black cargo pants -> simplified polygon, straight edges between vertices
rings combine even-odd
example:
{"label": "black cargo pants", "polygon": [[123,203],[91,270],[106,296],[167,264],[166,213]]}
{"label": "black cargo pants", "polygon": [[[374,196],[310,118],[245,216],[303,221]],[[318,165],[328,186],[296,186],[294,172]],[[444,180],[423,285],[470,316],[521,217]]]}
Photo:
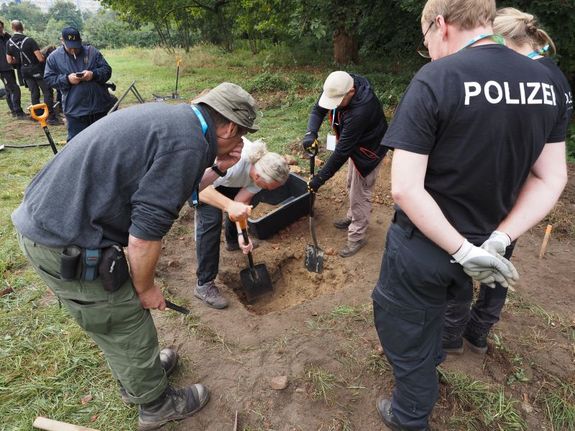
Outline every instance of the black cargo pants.
{"label": "black cargo pants", "polygon": [[451,262],[451,256],[425,237],[404,217],[398,218],[397,213],[388,233],[379,279],[373,292],[375,325],[385,354],[394,369],[395,385],[391,400],[393,414],[402,426],[424,429],[428,426],[428,418],[438,397],[438,380],[436,368],[443,359],[441,341],[445,310],[448,299],[470,302],[472,295],[472,283],[459,264]]}

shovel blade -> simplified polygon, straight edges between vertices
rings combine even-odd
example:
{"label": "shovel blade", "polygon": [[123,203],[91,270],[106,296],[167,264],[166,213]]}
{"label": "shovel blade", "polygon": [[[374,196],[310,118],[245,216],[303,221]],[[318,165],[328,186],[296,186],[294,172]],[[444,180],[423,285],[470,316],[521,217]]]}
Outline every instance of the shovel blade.
{"label": "shovel blade", "polygon": [[273,287],[271,278],[265,264],[258,264],[251,268],[245,268],[240,273],[240,277],[244,294],[248,303],[251,303],[263,296],[273,293]]}
{"label": "shovel blade", "polygon": [[313,246],[315,245],[307,244],[305,252],[305,266],[308,271],[311,272],[321,273],[323,270],[324,255],[324,251],[318,247]]}

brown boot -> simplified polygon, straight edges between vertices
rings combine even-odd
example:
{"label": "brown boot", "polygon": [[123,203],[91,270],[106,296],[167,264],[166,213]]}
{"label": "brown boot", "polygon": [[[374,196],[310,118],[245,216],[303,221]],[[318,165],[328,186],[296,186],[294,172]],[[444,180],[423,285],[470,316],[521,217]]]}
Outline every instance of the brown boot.
{"label": "brown boot", "polygon": [[361,248],[367,244],[367,240],[366,239],[362,239],[358,241],[349,241],[348,239],[346,246],[345,245],[339,253],[340,257],[348,257],[352,256],[358,252]]}

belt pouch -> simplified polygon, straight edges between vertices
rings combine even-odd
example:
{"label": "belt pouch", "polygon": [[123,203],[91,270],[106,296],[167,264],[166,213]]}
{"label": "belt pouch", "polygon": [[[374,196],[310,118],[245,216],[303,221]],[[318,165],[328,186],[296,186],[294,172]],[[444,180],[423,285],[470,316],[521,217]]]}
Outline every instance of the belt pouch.
{"label": "belt pouch", "polygon": [[114,292],[120,288],[130,277],[129,270],[126,258],[122,248],[118,245],[113,245],[103,250],[101,262],[99,266],[99,275],[104,289],[110,292]]}
{"label": "belt pouch", "polygon": [[77,275],[78,265],[80,260],[81,250],[78,246],[70,246],[65,248],[64,248],[60,256],[60,275],[63,280],[69,281],[77,279]]}
{"label": "belt pouch", "polygon": [[82,271],[81,280],[86,281],[94,281],[98,276],[98,266],[100,262],[101,253],[101,249],[83,249],[82,260]]}

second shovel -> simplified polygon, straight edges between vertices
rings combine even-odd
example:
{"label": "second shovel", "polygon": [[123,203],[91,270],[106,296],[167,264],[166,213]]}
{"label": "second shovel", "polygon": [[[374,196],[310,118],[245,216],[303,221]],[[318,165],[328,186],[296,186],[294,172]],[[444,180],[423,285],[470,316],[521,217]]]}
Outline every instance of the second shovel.
{"label": "second shovel", "polygon": [[[252,253],[250,251],[247,256],[248,256],[249,267],[241,270],[240,275],[243,291],[249,304],[257,299],[265,295],[273,293],[273,287],[270,276],[265,264],[254,264]],[[247,219],[237,221],[240,225],[242,232],[243,239],[245,244],[249,243],[247,228]]]}

